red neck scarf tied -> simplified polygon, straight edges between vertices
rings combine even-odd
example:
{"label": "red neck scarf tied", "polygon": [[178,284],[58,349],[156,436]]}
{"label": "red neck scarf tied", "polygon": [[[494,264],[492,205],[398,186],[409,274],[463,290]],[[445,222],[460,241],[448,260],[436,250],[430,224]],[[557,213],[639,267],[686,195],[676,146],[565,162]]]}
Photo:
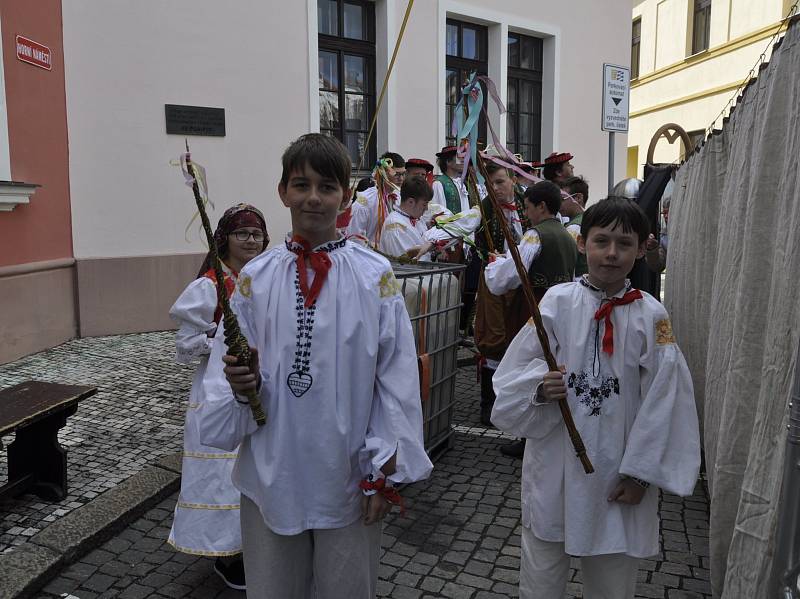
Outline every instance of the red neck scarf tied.
{"label": "red neck scarf tied", "polygon": [[637,288],[629,291],[619,298],[615,297],[611,298],[596,311],[594,318],[597,321],[604,319],[605,328],[602,343],[602,351],[612,356],[614,350],[613,335],[613,325],[611,319],[611,313],[616,306],[625,305],[643,297],[641,293]]}
{"label": "red neck scarf tied", "polygon": [[[296,245],[294,251],[297,253],[296,263],[301,291],[305,300],[304,305],[308,308],[315,302],[327,277],[329,271],[332,265],[332,262],[327,252],[321,251],[311,251],[309,242],[299,236],[294,236],[291,241]],[[310,290],[308,284],[306,258],[308,259],[314,271],[314,278]],[[303,248],[299,250],[296,246]]]}
{"label": "red neck scarf tied", "polygon": [[500,202],[501,207],[508,211],[515,212],[517,211],[517,205],[513,202]]}

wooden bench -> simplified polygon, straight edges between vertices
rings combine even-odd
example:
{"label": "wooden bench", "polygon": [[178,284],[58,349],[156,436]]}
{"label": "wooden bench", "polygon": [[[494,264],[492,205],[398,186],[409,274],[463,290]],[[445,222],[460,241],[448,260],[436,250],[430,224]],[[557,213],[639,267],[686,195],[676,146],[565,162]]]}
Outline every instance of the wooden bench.
{"label": "wooden bench", "polygon": [[0,488],[0,501],[16,496],[29,491],[48,501],[59,501],[67,495],[67,464],[66,451],[58,442],[58,431],[66,424],[67,418],[76,412],[78,402],[97,393],[97,387],[58,384],[38,381],[27,381],[0,391],[0,436],[15,433],[15,439],[8,447],[8,482]]}

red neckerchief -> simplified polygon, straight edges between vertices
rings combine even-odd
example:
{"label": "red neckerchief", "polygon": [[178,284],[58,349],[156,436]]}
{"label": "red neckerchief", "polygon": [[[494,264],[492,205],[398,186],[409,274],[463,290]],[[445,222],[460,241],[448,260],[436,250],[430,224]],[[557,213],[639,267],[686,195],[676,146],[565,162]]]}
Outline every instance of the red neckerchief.
{"label": "red neckerchief", "polygon": [[501,207],[509,211],[516,212],[517,210],[517,205],[513,202],[500,202]]}
{"label": "red neckerchief", "polygon": [[613,354],[614,349],[613,336],[613,325],[611,319],[611,313],[616,306],[625,305],[643,297],[641,293],[638,289],[634,289],[624,294],[622,297],[612,297],[597,310],[593,318],[598,321],[602,318],[604,318],[605,329],[602,344],[603,353]]}
{"label": "red neckerchief", "polygon": [[[327,277],[329,271],[332,265],[332,262],[327,252],[321,251],[311,251],[309,242],[298,236],[293,236],[291,240],[294,244],[300,245],[302,249],[292,248],[297,254],[296,263],[301,291],[305,300],[305,305],[308,309],[315,302]],[[310,290],[308,286],[306,260],[307,257],[314,271],[314,278]]]}

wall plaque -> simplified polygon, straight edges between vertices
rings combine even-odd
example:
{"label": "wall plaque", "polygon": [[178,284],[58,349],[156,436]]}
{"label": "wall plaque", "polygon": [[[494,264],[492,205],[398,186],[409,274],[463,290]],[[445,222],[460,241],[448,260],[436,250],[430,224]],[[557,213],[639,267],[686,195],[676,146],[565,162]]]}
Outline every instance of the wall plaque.
{"label": "wall plaque", "polygon": [[213,136],[225,136],[225,113],[223,108],[217,108],[193,106],[165,104],[166,134]]}

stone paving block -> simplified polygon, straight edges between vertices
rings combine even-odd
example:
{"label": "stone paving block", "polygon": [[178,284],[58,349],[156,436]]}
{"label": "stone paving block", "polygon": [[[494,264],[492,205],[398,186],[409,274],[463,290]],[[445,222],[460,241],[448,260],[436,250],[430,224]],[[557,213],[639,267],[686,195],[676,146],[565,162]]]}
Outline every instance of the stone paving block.
{"label": "stone paving block", "polygon": [[21,596],[39,588],[47,582],[51,576],[57,572],[62,562],[61,556],[46,548],[35,546],[29,543],[24,543],[11,552],[0,554],[0,597],[12,597]]}
{"label": "stone paving block", "polygon": [[85,548],[96,545],[104,537],[111,536],[114,526],[123,526],[133,513],[139,512],[151,502],[177,490],[179,483],[179,475],[156,467],[147,467],[139,473],[123,482],[91,502],[71,512],[30,539],[32,543],[51,549],[68,560]]}
{"label": "stone paving block", "polygon": [[447,582],[441,590],[441,596],[451,599],[471,599],[476,592],[476,589],[466,586],[457,584],[452,582]]}

